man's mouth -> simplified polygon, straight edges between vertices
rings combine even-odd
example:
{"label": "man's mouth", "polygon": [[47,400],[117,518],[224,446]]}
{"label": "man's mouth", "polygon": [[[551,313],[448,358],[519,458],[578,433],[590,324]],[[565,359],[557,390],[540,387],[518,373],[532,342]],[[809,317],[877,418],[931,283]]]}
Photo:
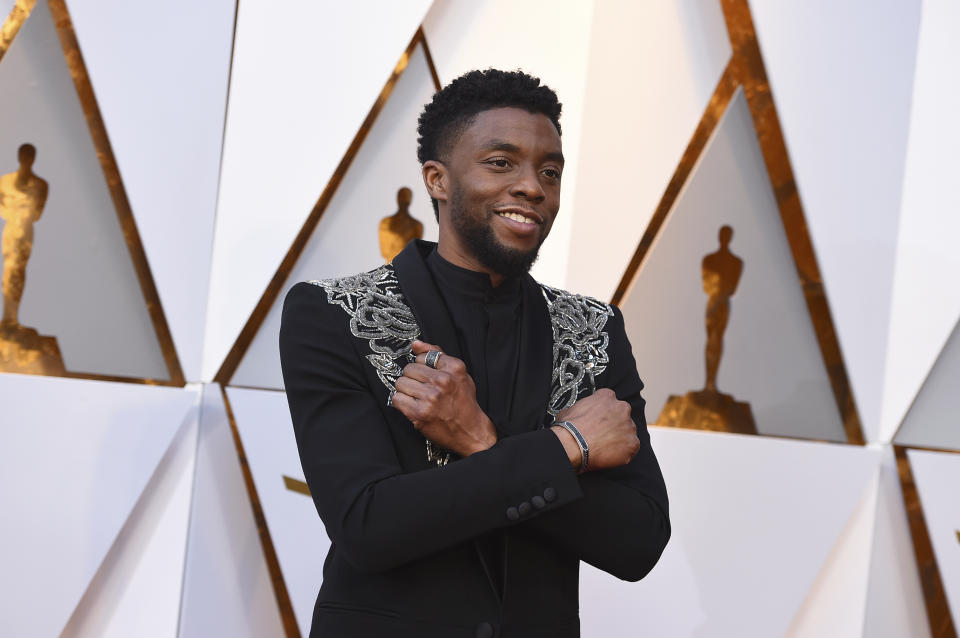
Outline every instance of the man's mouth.
{"label": "man's mouth", "polygon": [[523,224],[534,225],[538,225],[542,223],[542,219],[536,213],[532,212],[521,211],[517,209],[496,210],[497,215]]}

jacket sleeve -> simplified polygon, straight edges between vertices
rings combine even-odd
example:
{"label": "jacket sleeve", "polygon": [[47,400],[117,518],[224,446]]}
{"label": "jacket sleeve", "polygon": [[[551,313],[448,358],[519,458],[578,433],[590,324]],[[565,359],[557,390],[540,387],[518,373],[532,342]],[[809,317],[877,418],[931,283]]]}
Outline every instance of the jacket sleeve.
{"label": "jacket sleeve", "polygon": [[527,514],[520,520],[527,521],[582,498],[581,487],[558,438],[547,429],[503,439],[488,450],[440,467],[405,473],[399,461],[389,425],[367,381],[363,360],[348,327],[349,318],[341,307],[327,302],[325,289],[302,281],[289,290],[283,306],[279,344],[286,392],[304,474],[328,535],[347,560],[363,571],[383,571],[452,546],[499,527],[516,524],[506,510],[551,487],[556,498],[541,510]]}
{"label": "jacket sleeve", "polygon": [[628,465],[619,468],[585,473],[578,479],[584,497],[524,524],[547,536],[565,550],[575,554],[582,560],[623,580],[636,581],[644,577],[657,562],[670,536],[667,493],[659,465],[650,443],[644,412],[644,400],[640,394],[643,387],[625,330],[622,314],[618,308],[614,308],[614,315],[608,327],[610,361],[605,377],[598,377],[598,382],[614,391],[619,399],[630,403],[641,446],[637,454]]}

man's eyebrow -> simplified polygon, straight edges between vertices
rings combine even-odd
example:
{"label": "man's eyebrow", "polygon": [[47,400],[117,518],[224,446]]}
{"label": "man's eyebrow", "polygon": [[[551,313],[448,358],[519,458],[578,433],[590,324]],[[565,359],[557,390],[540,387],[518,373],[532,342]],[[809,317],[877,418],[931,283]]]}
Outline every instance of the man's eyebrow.
{"label": "man's eyebrow", "polygon": [[520,151],[519,147],[512,143],[497,139],[493,139],[485,143],[482,148],[483,151],[489,151],[496,150],[514,153],[516,153]]}
{"label": "man's eyebrow", "polygon": [[[502,151],[512,153],[518,153],[521,149],[514,144],[503,140],[493,139],[484,144],[482,148],[482,152],[497,151]],[[554,161],[562,164],[566,162],[562,152],[558,151],[546,153],[544,159],[548,161]]]}

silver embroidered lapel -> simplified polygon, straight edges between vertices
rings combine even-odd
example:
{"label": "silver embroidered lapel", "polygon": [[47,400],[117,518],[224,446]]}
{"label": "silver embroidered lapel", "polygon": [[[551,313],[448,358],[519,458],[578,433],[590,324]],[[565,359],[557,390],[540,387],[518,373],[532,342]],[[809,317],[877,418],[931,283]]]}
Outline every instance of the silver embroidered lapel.
{"label": "silver embroidered lapel", "polygon": [[594,391],[596,387],[596,377],[604,372],[609,361],[607,351],[609,336],[605,329],[607,321],[614,314],[611,306],[589,297],[573,294],[541,284],[542,292],[547,304],[552,326],[553,346],[553,367],[551,391],[547,412],[554,417],[563,410],[573,405],[585,390]]}
{"label": "silver embroidered lapel", "polygon": [[[350,317],[350,331],[356,337],[366,340],[373,353],[365,356],[388,391],[388,406],[396,391],[396,382],[402,374],[404,366],[415,359],[411,351],[411,343],[421,335],[420,328],[412,311],[405,301],[399,286],[395,271],[391,265],[385,265],[368,272],[343,278],[309,281],[325,289],[329,303],[340,306]],[[426,444],[428,461],[441,466],[449,462],[450,455],[448,451],[436,447],[427,439]]]}

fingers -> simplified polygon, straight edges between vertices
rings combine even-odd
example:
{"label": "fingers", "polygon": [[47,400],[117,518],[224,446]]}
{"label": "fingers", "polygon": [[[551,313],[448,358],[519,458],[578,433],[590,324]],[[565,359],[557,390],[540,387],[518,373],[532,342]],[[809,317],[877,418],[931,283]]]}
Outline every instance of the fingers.
{"label": "fingers", "polygon": [[424,354],[431,350],[443,350],[439,347],[431,344],[421,340],[414,340],[411,344],[412,352],[416,355]]}
{"label": "fingers", "polygon": [[415,380],[406,376],[403,376],[397,379],[396,385],[397,395],[402,394],[410,397],[416,400],[424,400],[432,398],[436,394],[436,389],[418,380]]}
{"label": "fingers", "polygon": [[420,418],[420,409],[418,405],[418,401],[412,397],[397,390],[392,397],[391,404],[396,408],[411,421],[415,421]]}
{"label": "fingers", "polygon": [[[448,373],[455,374],[466,372],[466,366],[462,360],[449,354],[444,353],[439,356],[436,362],[436,370],[440,370]],[[419,364],[425,365],[426,357],[426,351],[417,355],[415,361]]]}

